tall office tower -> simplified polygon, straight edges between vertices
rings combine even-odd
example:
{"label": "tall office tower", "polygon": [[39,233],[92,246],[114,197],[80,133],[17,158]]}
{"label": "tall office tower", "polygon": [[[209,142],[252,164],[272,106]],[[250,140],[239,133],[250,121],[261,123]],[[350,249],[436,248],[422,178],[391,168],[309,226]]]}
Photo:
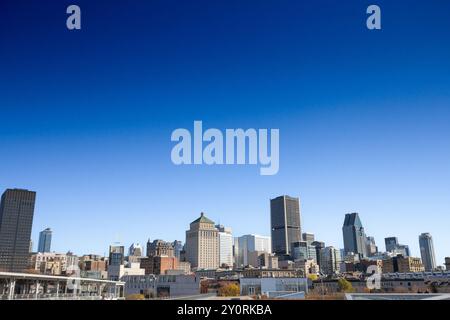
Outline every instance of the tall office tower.
{"label": "tall office tower", "polygon": [[141,257],[143,252],[142,247],[139,243],[133,243],[129,248],[129,250],[128,255],[131,256]]}
{"label": "tall office tower", "polygon": [[315,237],[313,233],[307,233],[307,232],[302,234],[302,241],[305,241],[309,243],[307,244],[310,244],[315,241]]}
{"label": "tall office tower", "polygon": [[397,237],[387,237],[386,239],[385,237],[385,242],[386,252],[391,252],[395,250],[395,248],[399,245]]}
{"label": "tall office tower", "polygon": [[320,265],[320,261],[321,251],[324,247],[325,249],[325,243],[320,241],[314,241],[310,244],[315,248],[316,256],[316,260],[315,258],[316,263]]}
{"label": "tall office tower", "polygon": [[419,237],[419,242],[422,261],[425,268],[425,271],[429,272],[434,270],[436,268],[435,255],[433,242],[432,237],[430,233],[422,233]]}
{"label": "tall office tower", "polygon": [[27,269],[29,260],[29,251],[34,210],[35,205],[36,193],[31,191],[19,189],[8,189],[2,194],[0,205],[0,271],[15,272],[20,272]]}
{"label": "tall office tower", "polygon": [[174,256],[180,260],[180,255],[182,250],[183,252],[183,245],[182,241],[178,240],[176,240],[172,242],[172,245],[174,249]]}
{"label": "tall office tower", "polygon": [[320,269],[322,273],[328,275],[332,275],[336,274],[340,272],[340,266],[341,260],[340,251],[335,248],[331,246],[321,249],[320,264]]}
{"label": "tall office tower", "polygon": [[346,214],[342,230],[343,230],[344,248],[345,254],[353,253],[358,255],[362,258],[363,257],[367,257],[366,237],[365,232],[360,219],[358,213],[349,213],[351,214]]}
{"label": "tall office tower", "polygon": [[399,244],[397,237],[387,237],[389,238],[385,238],[386,251],[394,254],[395,255],[401,255],[405,257],[409,257],[410,255],[409,247],[410,246],[406,245]]}
{"label": "tall office tower", "polygon": [[371,257],[377,254],[378,252],[378,248],[376,245],[374,237],[370,236],[367,236],[366,239],[366,251],[368,256]]}
{"label": "tall office tower", "polygon": [[295,198],[287,196],[281,196],[271,200],[271,226],[272,248],[273,252],[277,255],[291,255],[292,243],[301,241],[301,228],[300,207],[299,198]]}
{"label": "tall office tower", "polygon": [[51,248],[52,232],[53,231],[49,228],[46,228],[46,229],[40,232],[39,237],[38,248],[38,252],[44,253],[45,252],[50,252]]}
{"label": "tall office tower", "polygon": [[272,252],[271,247],[271,241],[270,237],[251,234],[247,234],[235,239],[235,265],[238,267],[243,267],[249,265],[249,254],[253,252],[263,252],[270,253]]}
{"label": "tall office tower", "polygon": [[111,245],[109,249],[109,260],[108,265],[111,266],[119,266],[123,264],[124,264],[124,246],[116,245]]}
{"label": "tall office tower", "polygon": [[219,232],[215,227],[214,222],[206,217],[202,212],[201,216],[190,224],[190,229],[186,231],[186,240],[185,244],[186,256],[187,261],[191,263],[191,267],[195,269],[217,269],[219,266]]}
{"label": "tall office tower", "polygon": [[450,271],[450,257],[445,257],[445,263],[446,271]]}
{"label": "tall office tower", "polygon": [[173,257],[175,256],[174,251],[173,243],[157,239],[152,242],[151,243],[150,238],[147,243],[147,257],[156,256],[164,256]]}
{"label": "tall office tower", "polygon": [[233,267],[233,239],[232,232],[231,228],[227,228],[221,225],[216,226],[219,232],[219,263],[220,267]]}

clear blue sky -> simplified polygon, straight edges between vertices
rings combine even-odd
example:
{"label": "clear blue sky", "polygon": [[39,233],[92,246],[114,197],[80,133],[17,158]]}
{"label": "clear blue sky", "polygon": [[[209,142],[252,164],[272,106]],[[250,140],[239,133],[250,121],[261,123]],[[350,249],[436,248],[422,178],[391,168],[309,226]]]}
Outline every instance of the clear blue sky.
{"label": "clear blue sky", "polygon": [[[171,0],[133,1],[7,1],[0,2],[0,190],[12,187],[27,188],[38,192],[32,236],[36,246],[38,232],[48,226],[54,230],[52,248],[57,251],[71,250],[78,254],[106,252],[110,243],[120,241],[126,245],[157,238],[184,240],[189,223],[203,211],[212,219],[233,228],[235,236],[250,233],[270,235],[269,199],[282,194],[300,196],[304,231],[313,232],[330,246],[343,247],[341,226],[346,212],[358,211],[367,232],[384,250],[384,237],[396,236],[418,256],[418,234],[429,231],[434,238],[438,263],[442,265],[444,256],[450,256],[450,217],[450,2],[445,0],[423,1],[231,1],[179,1]],[[177,128],[192,128],[193,120],[203,120],[205,128],[280,128],[280,170],[277,176],[260,176],[256,166],[174,166],[170,159],[170,133]],[[82,12],[82,31],[70,32],[65,27],[66,7],[73,3],[80,5]],[[366,7],[374,2],[382,8],[382,31],[368,31],[365,26]]]}

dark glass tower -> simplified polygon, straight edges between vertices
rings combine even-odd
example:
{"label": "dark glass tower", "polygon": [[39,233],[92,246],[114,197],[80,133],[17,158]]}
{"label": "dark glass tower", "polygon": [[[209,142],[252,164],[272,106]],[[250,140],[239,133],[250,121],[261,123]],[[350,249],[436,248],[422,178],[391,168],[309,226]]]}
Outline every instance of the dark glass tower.
{"label": "dark glass tower", "polygon": [[32,225],[34,212],[36,193],[31,191],[18,189],[8,189],[3,193],[0,204],[0,271],[15,272],[21,272],[27,269],[29,258],[29,253]]}
{"label": "dark glass tower", "polygon": [[421,255],[423,264],[425,268],[425,271],[429,272],[433,271],[436,267],[435,255],[433,241],[432,237],[430,233],[422,233],[419,237],[419,242]]}
{"label": "dark glass tower", "polygon": [[358,213],[350,213],[346,214],[343,227],[344,251],[346,255],[352,252],[359,255],[361,257],[367,257],[366,238],[365,232],[360,219]]}
{"label": "dark glass tower", "polygon": [[42,252],[42,253],[46,252],[50,252],[51,250],[52,230],[49,228],[44,229],[46,230],[41,231],[39,235],[38,252]]}
{"label": "dark glass tower", "polygon": [[299,198],[295,198],[287,196],[281,196],[271,200],[271,229],[272,251],[277,255],[291,255],[292,251],[292,244],[296,242],[300,242],[302,238],[301,235],[301,226],[300,209]]}

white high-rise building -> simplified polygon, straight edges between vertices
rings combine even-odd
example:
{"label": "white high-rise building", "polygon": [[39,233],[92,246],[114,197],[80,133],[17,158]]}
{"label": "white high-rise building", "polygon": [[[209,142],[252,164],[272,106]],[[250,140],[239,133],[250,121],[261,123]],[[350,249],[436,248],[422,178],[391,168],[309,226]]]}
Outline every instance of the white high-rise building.
{"label": "white high-rise building", "polygon": [[256,252],[254,251],[262,252],[271,253],[271,238],[267,236],[263,236],[251,234],[245,235],[235,239],[235,245],[238,249],[235,252],[235,261],[236,267],[241,267],[245,266],[249,264],[249,252]]}
{"label": "white high-rise building", "polygon": [[216,226],[219,232],[219,263],[220,267],[233,267],[233,239],[232,232],[231,228],[227,228],[221,225]]}

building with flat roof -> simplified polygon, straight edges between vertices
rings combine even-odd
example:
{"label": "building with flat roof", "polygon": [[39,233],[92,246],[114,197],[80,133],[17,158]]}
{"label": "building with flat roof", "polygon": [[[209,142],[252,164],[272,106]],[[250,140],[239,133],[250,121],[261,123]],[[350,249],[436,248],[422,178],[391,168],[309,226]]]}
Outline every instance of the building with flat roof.
{"label": "building with flat roof", "polygon": [[0,203],[0,271],[13,272],[20,272],[27,269],[29,262],[29,254],[31,234],[34,212],[36,196],[36,192],[20,189],[7,189],[2,195]]}

